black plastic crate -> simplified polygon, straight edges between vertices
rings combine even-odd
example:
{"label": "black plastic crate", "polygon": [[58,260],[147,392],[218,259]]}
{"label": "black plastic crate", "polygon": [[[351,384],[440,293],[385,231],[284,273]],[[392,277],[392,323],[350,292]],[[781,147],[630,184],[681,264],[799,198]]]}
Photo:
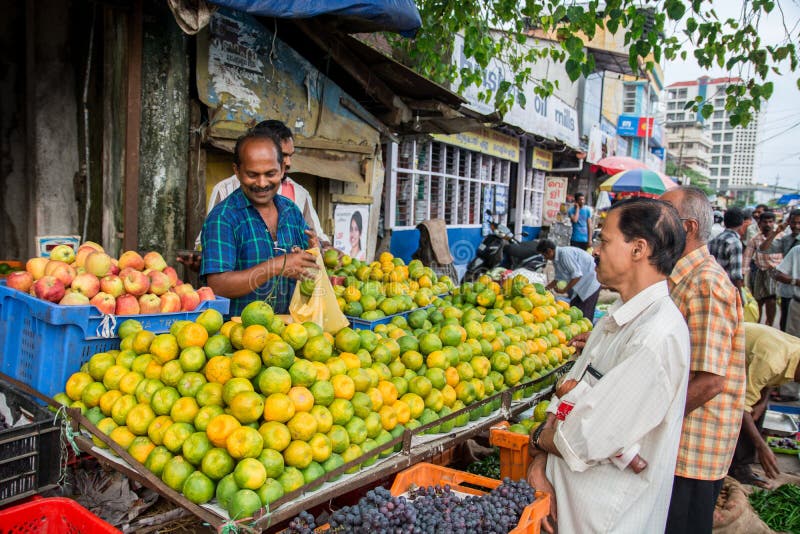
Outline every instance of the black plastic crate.
{"label": "black plastic crate", "polygon": [[[5,395],[5,402],[12,414],[12,420],[5,422],[10,426],[0,431],[0,506],[16,500],[56,486],[59,480],[61,464],[61,428],[54,420],[54,414],[17,388],[5,382],[0,381],[0,394]],[[12,424],[24,416],[31,419],[31,423],[14,427]]]}

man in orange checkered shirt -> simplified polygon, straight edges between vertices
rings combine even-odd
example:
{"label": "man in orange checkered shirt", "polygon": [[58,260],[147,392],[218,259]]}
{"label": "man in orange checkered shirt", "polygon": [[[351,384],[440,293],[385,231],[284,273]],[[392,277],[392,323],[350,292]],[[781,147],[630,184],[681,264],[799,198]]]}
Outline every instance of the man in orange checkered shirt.
{"label": "man in orange checkered shirt", "polygon": [[712,209],[704,193],[694,187],[684,187],[664,193],[661,198],[677,207],[687,233],[686,246],[670,277],[671,296],[687,321],[691,338],[691,362],[686,408],[666,530],[667,533],[711,533],[714,507],[734,451],[741,423],[746,381],[743,317],[740,295],[724,271],[709,252],[707,245],[712,223]]}

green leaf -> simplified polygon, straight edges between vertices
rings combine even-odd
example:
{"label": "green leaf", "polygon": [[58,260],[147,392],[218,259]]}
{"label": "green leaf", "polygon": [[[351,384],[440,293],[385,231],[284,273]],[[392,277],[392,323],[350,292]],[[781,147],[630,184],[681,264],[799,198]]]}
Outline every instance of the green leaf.
{"label": "green leaf", "polygon": [[710,118],[713,113],[715,107],[711,104],[705,104],[701,109],[701,113],[704,119],[706,119]]}
{"label": "green leaf", "polygon": [[680,20],[685,13],[686,7],[681,0],[673,0],[667,2],[665,6],[667,14],[671,20]]}

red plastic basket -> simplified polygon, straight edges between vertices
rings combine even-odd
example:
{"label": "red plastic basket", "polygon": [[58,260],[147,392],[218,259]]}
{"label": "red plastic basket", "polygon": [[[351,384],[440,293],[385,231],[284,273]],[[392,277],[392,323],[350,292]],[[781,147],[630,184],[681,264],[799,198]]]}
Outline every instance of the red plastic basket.
{"label": "red plastic basket", "polygon": [[74,534],[117,533],[121,532],[110,525],[73,500],[60,497],[38,498],[26,503],[14,506],[0,511],[0,534]]}

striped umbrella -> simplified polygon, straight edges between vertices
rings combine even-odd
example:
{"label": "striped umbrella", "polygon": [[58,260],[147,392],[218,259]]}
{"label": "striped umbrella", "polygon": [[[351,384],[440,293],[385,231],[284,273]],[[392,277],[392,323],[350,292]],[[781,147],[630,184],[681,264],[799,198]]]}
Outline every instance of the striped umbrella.
{"label": "striped umbrella", "polygon": [[614,192],[641,192],[659,195],[668,190],[678,187],[678,184],[666,175],[647,169],[632,169],[617,173],[604,182],[600,186],[600,190]]}

